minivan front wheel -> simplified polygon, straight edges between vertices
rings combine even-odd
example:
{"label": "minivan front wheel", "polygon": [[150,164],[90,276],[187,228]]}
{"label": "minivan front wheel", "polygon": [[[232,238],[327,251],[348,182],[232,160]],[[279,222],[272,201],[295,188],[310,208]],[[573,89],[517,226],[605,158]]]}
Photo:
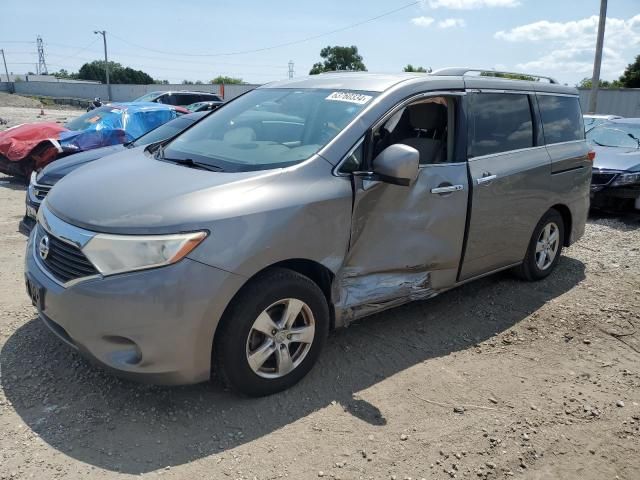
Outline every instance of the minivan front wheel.
{"label": "minivan front wheel", "polygon": [[564,224],[563,219],[558,211],[551,209],[544,215],[535,228],[526,253],[523,263],[518,267],[517,272],[520,277],[526,280],[533,281],[542,279],[548,276],[555,267],[559,260],[564,242]]}
{"label": "minivan front wheel", "polygon": [[278,268],[266,272],[249,282],[234,300],[224,318],[214,341],[214,368],[224,382],[232,389],[251,396],[260,396],[272,394],[290,387],[306,375],[317,359],[327,336],[329,328],[329,313],[326,298],[318,286],[307,277],[291,270]]}

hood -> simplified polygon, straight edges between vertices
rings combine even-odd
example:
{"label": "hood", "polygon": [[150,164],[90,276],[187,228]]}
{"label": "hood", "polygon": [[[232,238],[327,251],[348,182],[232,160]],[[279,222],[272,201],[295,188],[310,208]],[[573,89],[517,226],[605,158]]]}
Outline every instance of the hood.
{"label": "hood", "polygon": [[70,173],[81,166],[91,162],[126,149],[124,145],[114,145],[78,153],[58,160],[46,166],[38,175],[37,182],[43,185],[54,185],[63,177]]}
{"label": "hood", "polygon": [[114,155],[107,161],[93,162],[61,179],[46,197],[46,205],[52,213],[67,222],[82,228],[98,232],[128,234],[146,234],[173,233],[204,228],[213,220],[237,214],[238,206],[244,202],[256,202],[255,192],[281,175],[281,169],[231,173],[200,170],[158,160],[142,149],[132,149]]}
{"label": "hood", "polygon": [[10,161],[18,161],[28,156],[35,147],[43,142],[50,142],[50,144],[56,144],[61,133],[68,130],[64,127],[54,122],[43,122],[41,123],[23,124],[8,129],[0,133],[0,153]]}
{"label": "hood", "polygon": [[640,149],[635,149],[623,147],[610,147],[592,146],[592,149],[597,153],[594,162],[594,168],[599,169],[622,170],[620,171],[633,170],[640,170]]}

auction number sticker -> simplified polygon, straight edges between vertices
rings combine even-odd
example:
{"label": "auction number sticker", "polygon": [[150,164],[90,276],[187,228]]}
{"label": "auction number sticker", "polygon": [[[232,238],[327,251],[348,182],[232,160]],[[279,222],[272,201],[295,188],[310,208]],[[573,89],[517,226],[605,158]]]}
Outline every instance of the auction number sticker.
{"label": "auction number sticker", "polygon": [[357,93],[349,92],[334,92],[327,96],[325,100],[335,101],[339,101],[358,104],[363,105],[373,98],[371,96]]}

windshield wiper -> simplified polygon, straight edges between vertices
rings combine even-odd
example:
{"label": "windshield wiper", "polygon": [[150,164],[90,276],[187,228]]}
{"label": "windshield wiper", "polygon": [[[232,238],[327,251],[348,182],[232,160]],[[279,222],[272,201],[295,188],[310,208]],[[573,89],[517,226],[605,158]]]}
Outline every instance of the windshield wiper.
{"label": "windshield wiper", "polygon": [[223,170],[221,166],[207,164],[202,162],[197,162],[190,158],[180,159],[176,159],[166,158],[162,155],[163,160],[171,162],[191,168],[197,168],[205,170],[214,171],[219,171]]}

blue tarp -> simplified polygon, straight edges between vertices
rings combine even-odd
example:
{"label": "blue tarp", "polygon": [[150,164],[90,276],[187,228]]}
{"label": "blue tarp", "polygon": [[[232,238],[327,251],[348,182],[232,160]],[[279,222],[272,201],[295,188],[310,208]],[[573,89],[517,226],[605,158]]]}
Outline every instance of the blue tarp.
{"label": "blue tarp", "polygon": [[88,150],[105,146],[125,143],[133,140],[155,128],[178,116],[176,110],[170,106],[148,102],[131,102],[114,104],[97,108],[69,122],[66,126],[70,130],[61,132],[58,139],[63,152],[74,152]]}

